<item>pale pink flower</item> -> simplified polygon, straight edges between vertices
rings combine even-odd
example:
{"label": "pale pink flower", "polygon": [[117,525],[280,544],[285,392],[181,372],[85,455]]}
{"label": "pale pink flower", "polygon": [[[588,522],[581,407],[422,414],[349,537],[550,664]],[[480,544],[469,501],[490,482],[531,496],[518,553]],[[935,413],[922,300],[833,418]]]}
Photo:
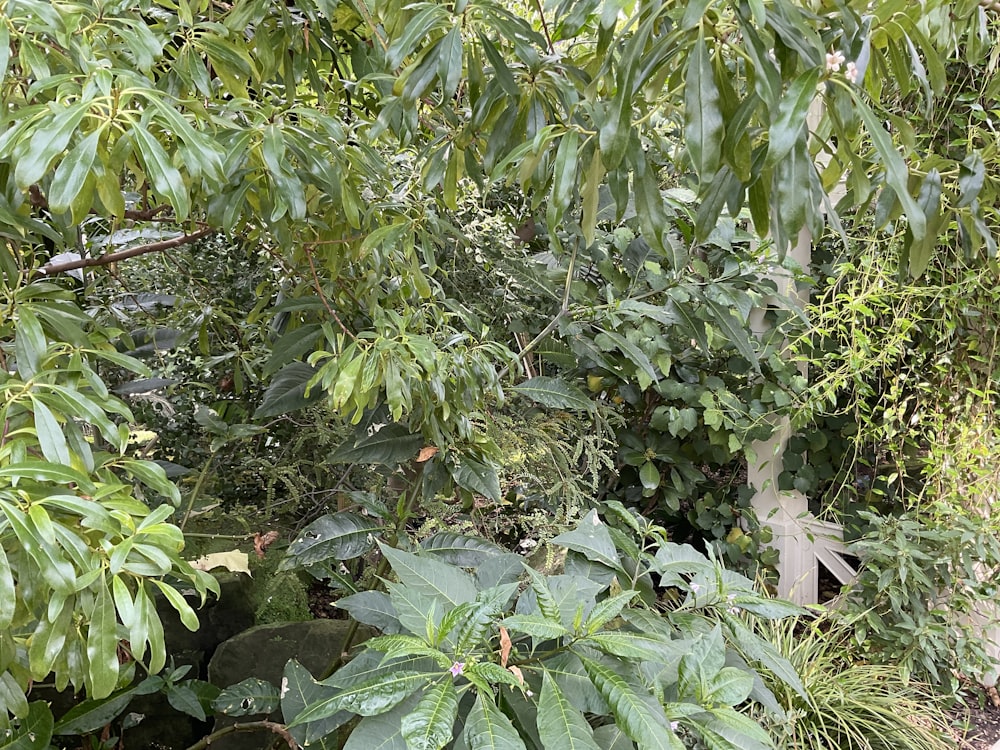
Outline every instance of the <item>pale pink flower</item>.
{"label": "pale pink flower", "polygon": [[829,72],[839,72],[842,64],[845,62],[845,56],[839,51],[834,51],[836,52],[826,54],[826,70]]}
{"label": "pale pink flower", "polygon": [[457,677],[463,674],[465,663],[455,661],[449,669],[453,676]]}

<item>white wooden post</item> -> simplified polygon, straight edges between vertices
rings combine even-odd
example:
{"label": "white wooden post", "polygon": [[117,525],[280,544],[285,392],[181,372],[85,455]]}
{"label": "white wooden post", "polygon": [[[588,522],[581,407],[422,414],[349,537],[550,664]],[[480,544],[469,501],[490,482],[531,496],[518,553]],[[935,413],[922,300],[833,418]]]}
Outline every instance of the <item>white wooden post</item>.
{"label": "white wooden post", "polygon": [[[808,499],[798,490],[779,491],[778,479],[783,467],[783,454],[791,433],[790,421],[783,417],[771,438],[753,445],[757,460],[748,465],[748,482],[755,490],[752,505],[759,521],[771,528],[773,536],[772,546],[779,552],[778,572],[779,576],[778,595],[801,604],[818,603],[818,564],[822,563],[840,582],[846,583],[855,576],[855,572],[841,557],[844,551],[842,528],[837,524],[819,521],[808,509]],[[771,277],[784,297],[804,306],[808,297],[800,293],[791,274],[777,267]],[[788,254],[801,268],[808,269],[811,259],[812,236],[807,228],[803,227]],[[822,116],[822,101],[817,98],[812,103],[807,118],[807,127],[814,131]],[[751,325],[757,334],[765,332],[764,310],[756,310],[751,318]]]}

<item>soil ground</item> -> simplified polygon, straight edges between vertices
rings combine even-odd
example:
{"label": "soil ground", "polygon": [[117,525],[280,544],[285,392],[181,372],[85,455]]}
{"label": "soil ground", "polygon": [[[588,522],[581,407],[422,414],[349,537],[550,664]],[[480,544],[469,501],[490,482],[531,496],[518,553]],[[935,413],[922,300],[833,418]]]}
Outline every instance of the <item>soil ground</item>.
{"label": "soil ground", "polygon": [[989,695],[982,695],[982,708],[979,704],[978,696],[972,696],[968,701],[971,705],[957,709],[954,713],[959,724],[968,724],[968,731],[965,738],[965,744],[961,745],[962,750],[990,750],[1000,739],[1000,708],[994,704]]}

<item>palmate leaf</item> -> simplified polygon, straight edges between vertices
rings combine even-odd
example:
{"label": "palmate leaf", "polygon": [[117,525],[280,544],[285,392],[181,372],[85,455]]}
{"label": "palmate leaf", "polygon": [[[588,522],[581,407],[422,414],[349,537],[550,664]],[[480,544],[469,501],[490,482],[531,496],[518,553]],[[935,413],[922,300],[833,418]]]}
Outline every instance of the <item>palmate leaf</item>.
{"label": "palmate leaf", "polygon": [[449,678],[440,681],[428,689],[412,712],[403,717],[401,724],[401,731],[409,750],[439,750],[452,740],[454,727],[458,709],[458,698],[453,681]]}
{"label": "palmate leaf", "polygon": [[367,552],[374,544],[374,535],[381,533],[382,527],[374,519],[347,511],[332,514],[328,514],[309,524],[289,546],[286,559],[281,564],[281,569],[288,569],[294,567],[304,567],[329,560],[346,560],[355,558]]}
{"label": "palmate leaf", "polygon": [[614,670],[581,651],[575,651],[592,681],[609,705],[618,725],[642,748],[661,750],[683,750],[684,745],[671,729],[660,704],[653,695],[634,686]]}
{"label": "palmate leaf", "polygon": [[464,731],[466,740],[471,750],[525,750],[525,745],[509,719],[495,704],[491,696],[487,697],[480,693],[466,720]]}
{"label": "palmate leaf", "polygon": [[543,674],[542,687],[538,702],[537,717],[537,726],[540,739],[545,750],[600,750],[593,737],[592,729],[583,714],[571,705],[554,680],[546,670]]}

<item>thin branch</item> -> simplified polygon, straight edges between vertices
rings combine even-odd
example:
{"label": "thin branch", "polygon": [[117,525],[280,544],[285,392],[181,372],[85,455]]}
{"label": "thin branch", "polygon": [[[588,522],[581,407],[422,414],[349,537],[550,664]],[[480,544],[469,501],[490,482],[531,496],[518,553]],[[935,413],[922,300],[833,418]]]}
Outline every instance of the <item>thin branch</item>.
{"label": "thin branch", "polygon": [[534,0],[535,6],[539,13],[542,27],[548,46],[550,54],[555,54],[555,49],[540,0]]}
{"label": "thin branch", "polygon": [[185,234],[179,237],[129,248],[116,252],[108,253],[95,257],[47,264],[38,270],[39,275],[50,276],[72,270],[83,268],[108,265],[119,261],[154,252],[158,252],[192,243],[216,233],[215,228],[206,228],[190,234]]}
{"label": "thin branch", "polygon": [[[518,362],[522,361],[538,346],[542,343],[545,339],[557,326],[562,319],[568,314],[569,310],[571,287],[575,272],[576,249],[574,249],[569,260],[564,290],[560,308],[555,317],[528,344],[523,347],[517,357]],[[500,371],[498,378],[502,381],[510,371],[510,365]]]}
{"label": "thin branch", "polygon": [[188,750],[206,750],[215,740],[232,733],[264,730],[272,732],[280,736],[291,750],[299,750],[299,746],[283,724],[270,721],[254,721],[233,724],[222,728],[204,737],[196,743],[188,748]]}
{"label": "thin branch", "polygon": [[311,271],[315,288],[323,305],[331,317],[335,320],[346,335],[353,340],[356,340],[356,336],[347,328],[336,312],[331,306],[322,289],[312,256],[312,246],[305,246],[305,252]]}

